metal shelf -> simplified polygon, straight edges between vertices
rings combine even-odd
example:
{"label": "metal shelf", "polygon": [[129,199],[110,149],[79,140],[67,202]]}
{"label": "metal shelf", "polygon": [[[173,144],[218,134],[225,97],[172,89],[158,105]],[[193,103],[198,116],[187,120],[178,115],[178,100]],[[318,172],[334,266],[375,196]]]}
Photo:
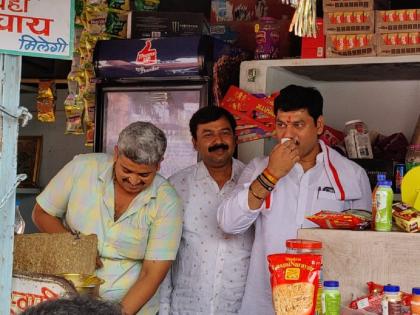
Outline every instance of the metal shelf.
{"label": "metal shelf", "polygon": [[327,58],[313,59],[286,59],[272,60],[250,61],[243,62],[241,66],[248,69],[247,63],[256,63],[260,66],[275,70],[287,71],[318,81],[383,81],[406,80],[420,80],[420,55],[410,55],[406,56],[372,57]]}

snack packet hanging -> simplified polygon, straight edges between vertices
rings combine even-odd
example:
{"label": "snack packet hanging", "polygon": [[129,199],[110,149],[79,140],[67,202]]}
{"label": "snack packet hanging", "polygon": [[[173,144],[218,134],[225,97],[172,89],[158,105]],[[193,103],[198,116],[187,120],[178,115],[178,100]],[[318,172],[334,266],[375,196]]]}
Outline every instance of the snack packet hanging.
{"label": "snack packet hanging", "polygon": [[130,0],[108,0],[108,7],[111,9],[115,9],[119,10],[130,11]]}
{"label": "snack packet hanging", "polygon": [[66,127],[65,134],[83,134],[83,127],[82,120],[84,107],[83,100],[71,94],[69,94],[64,102],[64,106],[66,117]]}
{"label": "snack packet hanging", "polygon": [[94,141],[95,125],[95,94],[91,94],[87,93],[84,96],[85,116],[84,114],[85,128],[86,135],[85,140],[85,146],[89,147],[93,146]]}
{"label": "snack packet hanging", "polygon": [[160,3],[160,0],[134,0],[134,10],[137,11],[157,11]]}
{"label": "snack packet hanging", "polygon": [[127,38],[127,30],[128,12],[121,11],[110,9],[107,16],[105,32],[111,36],[124,39]]}
{"label": "snack packet hanging", "polygon": [[269,269],[271,276],[271,280],[273,304],[276,315],[310,315],[314,314],[316,306],[317,295],[319,287],[319,280],[322,261],[322,256],[314,254],[274,254],[268,256]]}
{"label": "snack packet hanging", "polygon": [[85,29],[88,33],[93,34],[100,34],[105,32],[105,28],[108,11],[107,5],[103,4],[99,5],[86,5],[84,13],[81,18]]}
{"label": "snack packet hanging", "polygon": [[46,122],[55,122],[55,86],[54,82],[50,80],[49,80],[39,82],[37,100],[37,117],[39,121]]}

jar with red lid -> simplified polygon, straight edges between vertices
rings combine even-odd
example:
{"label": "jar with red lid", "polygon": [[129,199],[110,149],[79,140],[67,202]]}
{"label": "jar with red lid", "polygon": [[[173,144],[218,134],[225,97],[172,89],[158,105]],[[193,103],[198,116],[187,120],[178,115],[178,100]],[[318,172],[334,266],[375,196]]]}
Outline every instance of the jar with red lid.
{"label": "jar with red lid", "polygon": [[288,239],[290,240],[286,240],[286,252],[292,254],[301,254],[306,253],[321,254],[322,246],[322,242],[318,241],[301,239]]}
{"label": "jar with red lid", "polygon": [[[297,239],[287,239],[286,242],[286,253],[299,255],[300,254],[316,254],[321,255],[322,246],[322,242],[313,240]],[[323,289],[322,282],[323,284],[322,266],[321,269],[321,273],[319,279],[319,288],[317,296],[316,307],[315,315],[322,315],[322,299],[321,301],[322,293],[322,287]]]}

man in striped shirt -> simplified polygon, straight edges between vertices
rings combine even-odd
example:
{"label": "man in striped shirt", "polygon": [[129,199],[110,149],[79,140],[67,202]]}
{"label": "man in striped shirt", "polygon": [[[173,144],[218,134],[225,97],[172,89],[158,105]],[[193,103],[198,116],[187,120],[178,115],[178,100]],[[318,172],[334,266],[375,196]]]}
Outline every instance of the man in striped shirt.
{"label": "man in striped shirt", "polygon": [[121,132],[113,155],[98,153],[81,155],[77,156],[70,162],[53,178],[45,189],[38,197],[33,213],[33,221],[41,232],[56,233],[72,231],[87,234],[96,234],[98,238],[98,249],[101,267],[97,269],[96,275],[106,281],[100,288],[100,296],[105,299],[120,302],[124,313],[128,315],[138,314],[153,315],[157,313],[159,305],[157,290],[176,256],[182,230],[182,203],[175,190],[166,179],[157,174],[166,148],[166,138],[163,132],[152,124],[145,122],[136,122],[131,124]]}

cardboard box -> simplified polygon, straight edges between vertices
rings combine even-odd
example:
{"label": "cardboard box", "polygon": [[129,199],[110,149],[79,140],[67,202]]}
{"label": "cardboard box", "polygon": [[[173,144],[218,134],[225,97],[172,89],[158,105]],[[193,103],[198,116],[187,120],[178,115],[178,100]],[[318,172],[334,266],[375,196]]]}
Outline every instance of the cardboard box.
{"label": "cardboard box", "polygon": [[278,19],[280,19],[286,16],[290,18],[293,16],[294,10],[291,6],[282,4],[277,0],[263,0],[265,1],[257,0],[211,0],[211,12],[210,21],[212,24],[221,22],[242,21],[250,21],[257,20],[263,16],[269,16]]}
{"label": "cardboard box", "polygon": [[128,20],[128,38],[155,38],[173,36],[184,36],[208,34],[209,32],[209,28],[203,13],[171,12],[163,12],[141,11],[139,12],[130,12]]}
{"label": "cardboard box", "polygon": [[394,220],[397,226],[401,229],[406,232],[418,232],[420,228],[420,211],[418,211],[412,207],[401,202],[393,205],[392,209],[393,213],[392,214]]}
{"label": "cardboard box", "polygon": [[246,92],[235,86],[231,86],[225,95],[221,103],[222,106],[234,115],[237,122],[237,126],[235,133],[238,138],[236,142],[241,143],[271,136],[274,129],[274,123],[275,116],[273,111],[275,94],[269,97],[263,97],[261,98]]}
{"label": "cardboard box", "polygon": [[420,31],[420,9],[406,9],[402,10],[385,10],[375,11],[375,22],[376,20],[375,31],[377,33],[383,33],[406,32],[411,32]]}
{"label": "cardboard box", "polygon": [[[255,25],[258,21],[234,21],[232,22],[227,22],[212,24],[210,28],[210,32],[211,36],[229,43],[244,50],[254,53],[256,45],[255,32]],[[290,34],[288,30],[290,24],[290,20],[279,20],[278,24],[280,28],[279,31],[280,38],[279,39],[280,44],[279,49],[279,53],[281,57],[290,57]]]}
{"label": "cardboard box", "polygon": [[345,57],[372,56],[376,56],[375,43],[375,39],[374,34],[341,34],[337,35],[326,35],[326,57],[329,58]]}
{"label": "cardboard box", "polygon": [[337,11],[333,12],[324,12],[324,34],[348,34],[369,33],[373,33],[375,28],[374,27],[374,17],[375,19],[374,11]]}
{"label": "cardboard box", "polygon": [[317,28],[317,37],[302,37],[301,52],[301,58],[325,58],[325,43],[326,39],[324,33],[324,22],[322,18],[318,18],[316,22]]}
{"label": "cardboard box", "polygon": [[376,34],[377,55],[380,56],[410,55],[420,54],[420,32],[403,32],[399,33],[394,33]]}
{"label": "cardboard box", "polygon": [[323,3],[323,11],[325,12],[340,11],[352,11],[369,10],[373,10],[374,8],[374,0],[324,0]]}

